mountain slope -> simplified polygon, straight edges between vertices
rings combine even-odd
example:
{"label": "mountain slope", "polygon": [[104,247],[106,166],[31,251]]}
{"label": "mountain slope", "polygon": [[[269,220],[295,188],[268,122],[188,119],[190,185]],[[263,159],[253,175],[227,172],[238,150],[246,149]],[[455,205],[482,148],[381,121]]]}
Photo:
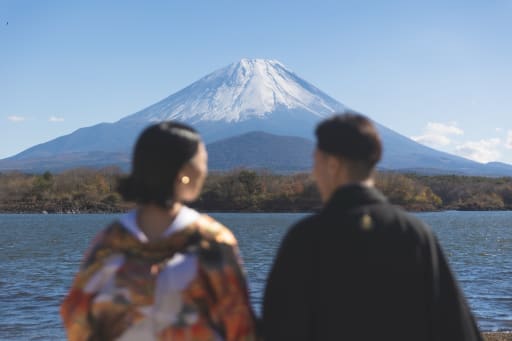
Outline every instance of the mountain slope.
{"label": "mountain slope", "polygon": [[375,123],[384,144],[384,149],[382,161],[378,165],[380,169],[391,170],[395,170],[405,172],[416,172],[424,174],[457,174],[491,176],[512,176],[512,165],[508,165],[501,163],[493,163],[483,164],[451,154],[439,151],[418,143],[377,123]]}
{"label": "mountain slope", "polygon": [[[209,156],[209,167],[213,170],[227,170],[240,167],[249,168],[266,169],[282,172],[310,171],[312,166],[312,155],[315,147],[314,142],[304,138],[287,136],[281,136],[260,132],[251,132],[212,143],[207,145]],[[405,137],[397,134],[384,127],[378,126],[379,132],[387,142],[388,148],[384,149],[383,157],[377,168],[381,170],[392,170],[404,172],[416,172],[424,174],[444,174],[448,168],[452,174],[497,176],[504,175],[512,175],[512,166],[500,163],[480,164],[476,162],[437,151],[419,144],[408,150],[402,150],[400,146],[409,140]]]}
{"label": "mountain slope", "polygon": [[[209,156],[209,169],[216,171],[223,171],[240,168],[265,169],[281,173],[310,171],[312,164],[312,153],[314,149],[314,142],[305,138],[289,136],[282,136],[261,132],[251,132],[211,143],[207,145]],[[418,144],[416,149],[404,151],[394,148],[385,148],[383,158],[377,167],[381,170],[391,170],[405,172],[416,172],[424,174],[446,174],[448,169],[451,174],[499,176],[507,175],[512,176],[512,166],[500,163],[481,164],[468,160],[439,152]],[[0,160],[0,170],[21,170],[39,173],[48,170],[56,172],[75,167],[88,167],[99,168],[115,164],[125,171],[130,169],[130,152],[76,152],[33,158],[20,158],[16,160]],[[392,138],[389,143],[400,143],[405,137],[394,134],[395,142]],[[386,135],[385,127],[381,134]]]}

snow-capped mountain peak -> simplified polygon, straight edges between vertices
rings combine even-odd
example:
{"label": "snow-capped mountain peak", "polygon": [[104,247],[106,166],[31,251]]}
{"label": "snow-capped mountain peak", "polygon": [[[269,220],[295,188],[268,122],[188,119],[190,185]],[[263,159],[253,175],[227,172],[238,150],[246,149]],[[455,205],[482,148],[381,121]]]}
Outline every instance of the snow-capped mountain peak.
{"label": "snow-capped mountain peak", "polygon": [[[217,169],[230,169],[234,167],[253,167],[288,171],[305,170],[308,166],[315,138],[314,133],[315,127],[322,118],[336,112],[344,111],[346,107],[296,75],[277,60],[253,59],[244,59],[210,74],[178,92],[147,108],[113,123],[103,123],[79,129],[72,133],[30,148],[14,156],[0,161],[0,170],[53,171],[84,166],[101,167],[114,164],[128,166],[130,152],[140,132],[153,121],[175,120],[187,123],[197,130],[208,147],[211,163]],[[512,166],[492,164],[486,165],[434,150],[419,144],[377,123],[384,146],[384,156],[380,166],[385,169],[434,174],[452,173],[511,176]]]}
{"label": "snow-capped mountain peak", "polygon": [[301,110],[319,118],[344,109],[341,104],[296,75],[280,62],[275,60],[259,59],[243,59],[238,62],[216,71],[206,76],[182,90],[143,110],[125,118],[124,120],[149,121],[176,120],[187,122],[194,124],[200,122],[240,122],[255,118],[264,118],[278,111]]}

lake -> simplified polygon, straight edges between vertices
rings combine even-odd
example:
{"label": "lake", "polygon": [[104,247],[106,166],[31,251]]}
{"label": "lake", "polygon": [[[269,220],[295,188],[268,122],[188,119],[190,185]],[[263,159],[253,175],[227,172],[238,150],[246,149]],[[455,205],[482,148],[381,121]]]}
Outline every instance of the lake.
{"label": "lake", "polygon": [[[0,340],[66,340],[58,312],[59,304],[70,285],[84,251],[94,234],[118,216],[98,214],[84,215],[41,215],[37,214],[23,215],[0,214]],[[444,249],[482,330],[487,331],[512,330],[512,212],[460,212],[451,211],[415,214],[433,227]],[[306,215],[302,214],[270,213],[245,214],[233,213],[210,214],[232,229],[238,240],[247,271],[252,301],[258,314],[261,307],[262,293],[268,271],[280,241],[290,225]]]}

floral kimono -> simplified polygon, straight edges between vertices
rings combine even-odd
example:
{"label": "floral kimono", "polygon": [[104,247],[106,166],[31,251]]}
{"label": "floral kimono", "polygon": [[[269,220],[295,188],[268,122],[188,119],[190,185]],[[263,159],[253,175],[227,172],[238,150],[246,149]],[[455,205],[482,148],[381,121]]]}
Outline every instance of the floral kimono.
{"label": "floral kimono", "polygon": [[61,306],[61,313],[69,340],[241,340],[256,340],[255,320],[249,301],[245,278],[239,261],[237,243],[231,232],[216,221],[189,208],[183,207],[174,221],[159,240],[149,241],[136,224],[136,211],[128,212],[118,221],[109,226],[96,237],[86,255],[69,293]]}

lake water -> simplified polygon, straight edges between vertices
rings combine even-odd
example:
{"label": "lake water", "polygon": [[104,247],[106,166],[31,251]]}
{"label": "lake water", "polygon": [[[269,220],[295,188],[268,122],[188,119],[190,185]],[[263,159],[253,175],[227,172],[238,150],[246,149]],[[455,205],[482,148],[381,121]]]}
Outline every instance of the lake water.
{"label": "lake water", "polygon": [[[0,340],[64,340],[65,336],[58,313],[59,304],[70,285],[83,253],[93,235],[118,215],[16,215],[0,214]],[[483,331],[512,330],[512,212],[438,212],[416,214],[433,227]],[[280,241],[290,225],[306,215],[303,214],[223,214],[211,214],[232,229],[238,239],[247,270],[252,301],[258,314],[261,307],[262,293],[268,271]]]}

